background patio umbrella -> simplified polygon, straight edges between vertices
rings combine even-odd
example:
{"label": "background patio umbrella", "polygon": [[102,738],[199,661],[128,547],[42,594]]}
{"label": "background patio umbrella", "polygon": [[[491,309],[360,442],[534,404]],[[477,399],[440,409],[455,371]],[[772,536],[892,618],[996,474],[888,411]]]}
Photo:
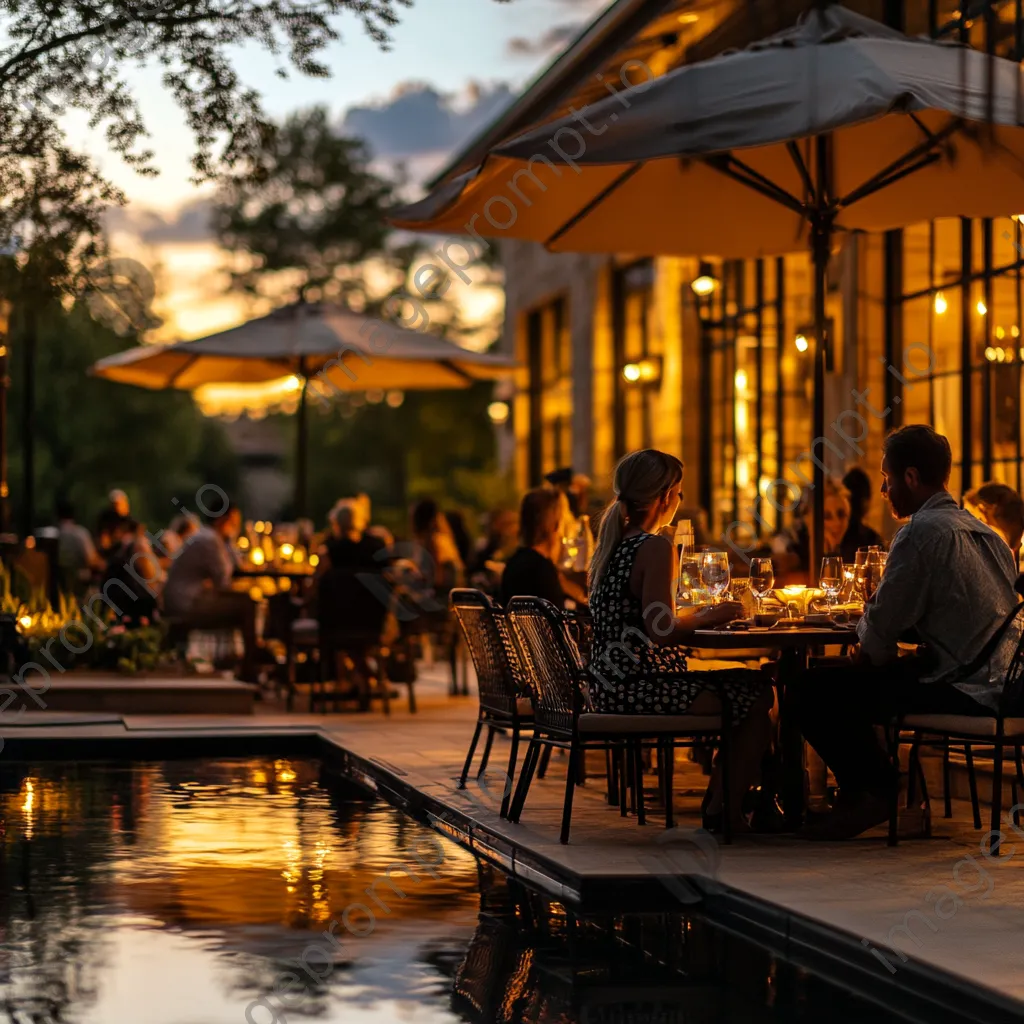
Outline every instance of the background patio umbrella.
{"label": "background patio umbrella", "polygon": [[[943,216],[991,217],[1018,212],[1024,188],[1024,138],[1019,65],[962,46],[911,38],[834,4],[811,12],[798,25],[747,48],[677,69],[649,82],[635,73],[636,87],[498,146],[483,165],[392,218],[399,227],[540,240],[551,250],[756,258],[809,246],[814,262],[814,438],[824,437],[824,376],[829,353],[825,313],[826,267],[837,230],[882,231]],[[824,466],[815,454],[812,566],[822,554]]]}
{"label": "background patio umbrella", "polygon": [[189,391],[208,384],[248,384],[265,382],[294,374],[301,382],[297,429],[296,515],[305,513],[307,457],[307,391],[312,384],[325,396],[341,391],[461,389],[481,380],[496,380],[512,375],[516,364],[505,356],[472,352],[436,336],[390,324],[336,307],[304,304],[290,306],[242,325],[201,339],[170,345],[142,345],[98,361],[90,370],[94,376],[153,389],[176,388]]}

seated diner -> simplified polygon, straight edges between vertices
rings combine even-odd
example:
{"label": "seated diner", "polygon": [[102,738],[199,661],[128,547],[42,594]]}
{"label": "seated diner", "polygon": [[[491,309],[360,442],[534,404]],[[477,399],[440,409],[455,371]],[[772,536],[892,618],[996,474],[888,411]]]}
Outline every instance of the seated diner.
{"label": "seated diner", "polygon": [[[788,694],[803,736],[834,772],[840,791],[836,807],[824,820],[804,829],[805,838],[831,840],[853,837],[886,820],[892,788],[898,785],[898,770],[878,742],[874,726],[898,711],[968,715],[990,715],[998,705],[1002,676],[998,666],[984,665],[972,672],[968,670],[1016,606],[1017,563],[1006,542],[995,531],[958,506],[947,488],[953,460],[948,440],[926,425],[908,425],[889,434],[883,443],[882,491],[896,520],[909,520],[894,538],[882,578],[857,627],[860,649],[852,665],[814,669],[795,682]],[[899,657],[899,643],[912,638],[919,645],[917,657]]]}
{"label": "seated diner", "polygon": [[[743,797],[757,781],[762,758],[769,745],[773,692],[767,675],[754,670],[693,671],[688,665],[683,646],[693,641],[693,630],[726,623],[742,615],[742,604],[730,601],[677,615],[673,584],[678,575],[675,546],[658,531],[672,522],[680,503],[683,466],[678,458],[656,450],[642,450],[623,457],[614,471],[614,499],[602,516],[598,542],[590,572],[590,606],[594,624],[592,661],[588,668],[591,699],[597,711],[619,714],[715,715],[721,713],[726,695],[734,726],[730,770],[730,804],[733,830],[748,831],[742,812]],[[702,806],[705,827],[717,830],[722,824],[721,764],[715,767]]]}

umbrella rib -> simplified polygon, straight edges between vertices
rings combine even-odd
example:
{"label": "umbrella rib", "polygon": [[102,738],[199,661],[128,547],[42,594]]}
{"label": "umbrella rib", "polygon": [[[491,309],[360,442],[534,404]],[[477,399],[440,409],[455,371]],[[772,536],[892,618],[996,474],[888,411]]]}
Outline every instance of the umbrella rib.
{"label": "umbrella rib", "polygon": [[929,138],[891,163],[846,196],[839,200],[838,207],[847,207],[899,179],[912,171],[917,170],[940,158],[940,154],[933,151],[951,135],[962,128],[964,122],[956,117],[939,132],[935,134],[929,133]]}
{"label": "umbrella rib", "polygon": [[729,154],[706,158],[706,163],[713,168],[754,190],[806,217],[805,204],[766,177]]}
{"label": "umbrella rib", "polygon": [[794,164],[804,183],[808,195],[814,196],[816,191],[809,169],[795,141],[791,140],[785,145]]}
{"label": "umbrella rib", "polygon": [[199,353],[194,353],[189,356],[184,364],[177,370],[171,376],[168,380],[167,387],[175,387],[179,379],[196,363],[199,358]]}
{"label": "umbrella rib", "polygon": [[644,161],[638,161],[621,174],[617,178],[601,191],[550,236],[545,240],[544,247],[549,247],[586,217],[612,193],[639,171],[644,165]]}

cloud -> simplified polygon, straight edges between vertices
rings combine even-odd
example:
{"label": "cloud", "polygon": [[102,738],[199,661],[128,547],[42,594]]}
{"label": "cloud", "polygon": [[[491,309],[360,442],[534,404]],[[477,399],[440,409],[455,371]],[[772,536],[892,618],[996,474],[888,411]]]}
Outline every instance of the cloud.
{"label": "cloud", "polygon": [[531,38],[520,36],[511,38],[507,44],[507,53],[512,56],[543,56],[565,48],[575,40],[587,25],[583,22],[572,22],[555,25],[547,29],[539,37]]}
{"label": "cloud", "polygon": [[507,83],[482,84],[470,81],[463,94],[444,94],[427,83],[409,82],[398,86],[387,100],[350,108],[342,118],[341,127],[346,134],[364,139],[376,158],[394,161],[450,153],[483,128],[511,103],[515,95]]}
{"label": "cloud", "polygon": [[212,204],[210,198],[197,198],[184,203],[172,213],[166,214],[147,208],[113,208],[108,213],[107,226],[110,231],[132,234],[145,244],[187,243],[208,241],[214,236],[210,221]]}

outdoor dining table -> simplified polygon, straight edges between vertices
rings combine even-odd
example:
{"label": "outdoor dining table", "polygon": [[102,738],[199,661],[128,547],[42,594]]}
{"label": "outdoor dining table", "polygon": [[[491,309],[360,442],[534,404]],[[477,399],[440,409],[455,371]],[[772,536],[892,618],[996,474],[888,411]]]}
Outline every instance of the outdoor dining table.
{"label": "outdoor dining table", "polygon": [[804,805],[803,764],[803,738],[787,709],[785,700],[786,688],[799,674],[807,670],[809,651],[814,647],[855,644],[858,640],[855,625],[826,627],[752,627],[744,629],[725,628],[696,630],[692,647],[720,651],[741,651],[771,649],[780,651],[779,669],[776,682],[779,712],[777,754],[780,772],[778,793],[787,827],[795,829],[802,824]]}

